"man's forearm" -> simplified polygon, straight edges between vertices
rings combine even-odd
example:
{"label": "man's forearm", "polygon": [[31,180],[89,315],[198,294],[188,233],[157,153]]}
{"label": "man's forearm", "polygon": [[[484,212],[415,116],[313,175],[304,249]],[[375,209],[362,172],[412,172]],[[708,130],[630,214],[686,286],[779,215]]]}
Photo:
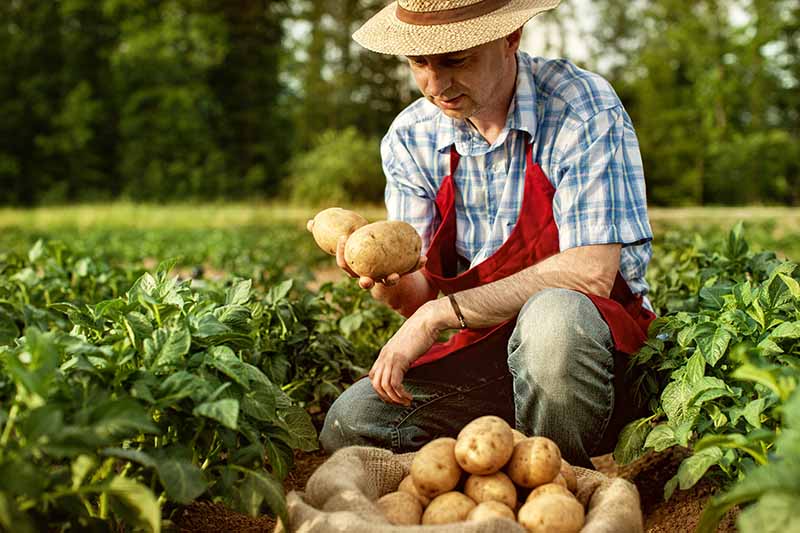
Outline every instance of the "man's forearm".
{"label": "man's forearm", "polygon": [[420,306],[436,297],[438,293],[438,289],[434,287],[423,274],[420,269],[412,273],[402,276],[397,284],[390,287],[377,283],[371,291],[373,297],[391,307],[407,318],[416,311]]}
{"label": "man's forearm", "polygon": [[[531,296],[546,288],[564,288],[609,297],[619,266],[619,257],[620,245],[600,245],[572,249],[562,252],[510,276],[492,283],[457,293],[456,297],[465,321],[470,328],[483,328],[492,326],[514,317]],[[443,314],[448,312],[447,307],[442,304],[439,308]],[[453,326],[452,318],[448,325]]]}

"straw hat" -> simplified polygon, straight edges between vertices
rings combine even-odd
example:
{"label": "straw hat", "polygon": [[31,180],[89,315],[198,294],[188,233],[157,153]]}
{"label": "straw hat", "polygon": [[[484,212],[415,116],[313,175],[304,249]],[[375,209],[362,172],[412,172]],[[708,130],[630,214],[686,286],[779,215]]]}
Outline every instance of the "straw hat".
{"label": "straw hat", "polygon": [[464,50],[504,37],[522,26],[535,15],[555,8],[561,0],[398,0],[393,2],[370,19],[352,35],[354,40],[366,48],[379,53],[411,56],[439,54]]}

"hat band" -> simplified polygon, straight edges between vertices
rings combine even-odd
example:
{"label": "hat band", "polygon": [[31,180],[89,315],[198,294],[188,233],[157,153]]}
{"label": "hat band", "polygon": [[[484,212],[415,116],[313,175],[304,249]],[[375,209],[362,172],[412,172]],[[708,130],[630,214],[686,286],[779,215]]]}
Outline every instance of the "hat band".
{"label": "hat band", "polygon": [[476,3],[461,7],[437,11],[426,12],[410,11],[405,9],[398,4],[396,10],[396,18],[402,22],[414,25],[433,25],[446,24],[460,22],[488,14],[508,4],[512,0],[483,0]]}

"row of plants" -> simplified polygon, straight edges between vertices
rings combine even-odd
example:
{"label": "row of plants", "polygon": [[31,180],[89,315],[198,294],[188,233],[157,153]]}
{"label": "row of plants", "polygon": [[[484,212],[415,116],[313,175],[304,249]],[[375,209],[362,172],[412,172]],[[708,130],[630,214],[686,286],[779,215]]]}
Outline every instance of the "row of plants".
{"label": "row of plants", "polygon": [[268,510],[280,516],[285,510],[281,481],[291,468],[295,450],[309,451],[317,448],[316,429],[307,411],[314,406],[321,412],[342,386],[362,373],[378,348],[397,326],[400,317],[369,300],[353,283],[327,284],[314,293],[292,280],[284,270],[276,271],[274,283],[259,283],[229,276],[217,282],[182,279],[172,273],[176,261],[166,261],[150,272],[78,254],[61,242],[38,242],[25,253],[0,253],[0,527],[15,531],[68,530],[109,531],[121,524],[159,531],[181,506],[203,496],[252,515]]}
{"label": "row of plants", "polygon": [[[727,504],[743,502],[742,495],[754,496],[754,487],[760,486],[770,497],[800,498],[800,454],[797,446],[798,388],[800,377],[800,267],[769,252],[753,253],[743,235],[742,226],[738,224],[725,239],[671,235],[654,251],[658,259],[649,273],[655,310],[660,317],[652,324],[647,345],[633,358],[631,371],[638,376],[636,391],[649,408],[651,414],[628,425],[622,433],[614,456],[619,463],[629,463],[650,451],[659,452],[676,445],[692,450],[663,490],[668,499],[676,488],[687,489],[706,477],[726,485],[738,483],[728,496],[720,497],[704,517],[703,531],[713,531]],[[762,502],[739,519],[743,531],[758,531],[756,513],[776,511],[771,503]],[[780,518],[799,520],[798,510],[784,504]],[[776,469],[788,474],[771,479],[769,486],[761,483]],[[773,515],[772,523],[781,522]]]}

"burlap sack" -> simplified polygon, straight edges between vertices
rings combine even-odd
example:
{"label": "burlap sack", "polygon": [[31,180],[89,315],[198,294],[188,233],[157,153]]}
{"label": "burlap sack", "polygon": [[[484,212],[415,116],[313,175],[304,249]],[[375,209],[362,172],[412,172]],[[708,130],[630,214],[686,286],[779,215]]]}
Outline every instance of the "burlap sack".
{"label": "burlap sack", "polygon": [[[304,491],[291,491],[287,497],[289,523],[285,530],[280,522],[274,531],[297,533],[328,533],[332,532],[363,533],[385,532],[390,533],[525,533],[525,529],[515,522],[505,519],[432,526],[395,526],[388,523],[374,503],[379,497],[396,489],[402,479],[409,473],[414,453],[396,455],[387,450],[365,447],[348,447],[340,450],[319,467],[309,480]],[[634,485],[622,479],[610,478],[598,472],[575,467],[578,480],[577,497],[587,509],[587,521],[581,533],[643,533],[643,524],[638,492]]]}

